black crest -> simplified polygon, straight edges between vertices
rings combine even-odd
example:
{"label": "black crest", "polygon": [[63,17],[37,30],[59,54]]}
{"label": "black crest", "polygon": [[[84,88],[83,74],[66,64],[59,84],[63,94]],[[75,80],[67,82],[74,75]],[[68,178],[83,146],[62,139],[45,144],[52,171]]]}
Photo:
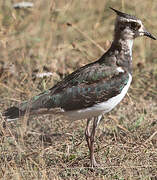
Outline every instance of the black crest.
{"label": "black crest", "polygon": [[137,18],[136,17],[125,13],[117,10],[111,7],[109,8],[111,9],[115,12],[116,12],[117,15],[122,17],[130,19],[137,20]]}

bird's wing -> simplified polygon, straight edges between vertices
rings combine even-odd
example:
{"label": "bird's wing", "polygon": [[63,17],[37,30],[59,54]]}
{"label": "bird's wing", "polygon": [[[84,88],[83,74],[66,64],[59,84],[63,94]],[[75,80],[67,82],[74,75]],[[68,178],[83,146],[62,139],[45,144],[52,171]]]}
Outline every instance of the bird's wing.
{"label": "bird's wing", "polygon": [[75,110],[93,106],[95,104],[103,102],[119,94],[128,82],[129,76],[127,72],[122,69],[120,70],[117,69],[117,66],[105,66],[98,64],[100,63],[96,63],[86,66],[85,66],[76,71],[69,75],[60,82],[58,83],[52,88],[44,92],[39,95],[34,97],[30,106],[32,110],[36,110],[40,108],[45,108],[49,109],[56,108],[61,108],[68,111],[71,110]]}

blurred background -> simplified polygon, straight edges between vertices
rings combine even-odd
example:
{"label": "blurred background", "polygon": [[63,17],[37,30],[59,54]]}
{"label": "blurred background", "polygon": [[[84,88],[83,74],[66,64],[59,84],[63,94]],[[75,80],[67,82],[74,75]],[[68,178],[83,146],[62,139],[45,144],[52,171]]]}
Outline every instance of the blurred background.
{"label": "blurred background", "polygon": [[[140,177],[148,178],[156,175],[157,153],[157,137],[156,133],[157,125],[157,64],[156,41],[145,37],[135,39],[133,50],[133,80],[132,85],[127,96],[119,106],[110,114],[105,116],[98,130],[96,146],[96,157],[106,169],[92,171],[85,167],[89,164],[88,153],[84,136],[85,121],[78,121],[73,123],[49,116],[29,118],[25,118],[17,122],[10,123],[4,125],[2,115],[0,123],[0,162],[1,166],[0,177],[9,178],[24,178],[49,179],[50,177],[59,178],[74,178],[107,177],[121,179]],[[139,17],[143,22],[148,31],[157,36],[157,4],[155,0],[134,0],[130,1],[118,0],[84,0],[80,1],[76,0],[68,0],[56,1],[45,0],[31,1],[34,7],[24,8],[15,8],[20,1],[14,0],[1,0],[0,5],[0,112],[12,105],[17,104],[51,87],[67,75],[78,68],[99,58],[110,46],[113,36],[115,13],[108,8],[111,7]]]}

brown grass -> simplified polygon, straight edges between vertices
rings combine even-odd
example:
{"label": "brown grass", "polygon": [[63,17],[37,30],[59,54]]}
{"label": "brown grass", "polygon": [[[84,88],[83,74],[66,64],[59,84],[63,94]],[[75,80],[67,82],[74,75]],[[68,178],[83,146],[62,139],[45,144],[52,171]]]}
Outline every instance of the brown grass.
{"label": "brown grass", "polygon": [[[96,157],[98,161],[102,163],[102,167],[94,170],[88,167],[89,163],[88,150],[84,137],[85,121],[68,122],[67,120],[63,121],[56,117],[50,116],[45,116],[30,118],[26,117],[18,121],[4,124],[2,116],[0,123],[0,179],[91,179],[148,179],[155,180],[157,177],[157,75],[157,63],[156,42],[147,38],[139,38],[134,42],[133,59],[134,74],[133,82],[128,95],[116,109],[104,117],[104,119],[97,130],[97,136],[95,145]],[[115,16],[108,7],[111,6],[117,9],[122,9],[127,12],[136,15],[142,19],[148,30],[157,35],[156,31],[157,23],[157,4],[155,0],[109,1],[88,0],[80,1],[56,1],[32,1],[35,5],[33,9],[18,10],[12,9],[12,1],[7,1],[0,1],[0,102],[1,112],[9,106],[13,104],[17,104],[21,101],[27,99],[40,92],[51,87],[65,76],[81,66],[93,61],[102,55],[104,50],[109,47],[112,39],[112,35]],[[36,72],[52,72],[53,76],[46,78],[35,78]],[[66,26],[69,22],[74,26]]]}

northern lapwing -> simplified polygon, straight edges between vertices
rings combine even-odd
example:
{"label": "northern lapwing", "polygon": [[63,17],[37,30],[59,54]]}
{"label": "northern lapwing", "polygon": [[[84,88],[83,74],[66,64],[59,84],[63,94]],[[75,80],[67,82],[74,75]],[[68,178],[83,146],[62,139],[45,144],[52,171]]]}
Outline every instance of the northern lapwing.
{"label": "northern lapwing", "polygon": [[[146,36],[155,40],[157,39],[146,30],[141,20],[133,16],[119,11],[115,9],[111,8],[117,15],[115,23],[114,35],[112,44],[105,54],[104,54],[96,61],[92,63],[86,65],[80,68],[67,76],[50,89],[34,97],[30,100],[22,103],[17,107],[11,107],[6,110],[3,114],[9,120],[15,119],[25,115],[26,114],[32,115],[47,114],[57,114],[62,115],[66,118],[70,120],[76,120],[87,119],[87,125],[85,131],[85,135],[88,147],[90,152],[90,156],[91,166],[93,167],[97,166],[97,164],[94,155],[94,140],[96,129],[102,117],[102,115],[110,111],[118,104],[119,104],[126,94],[128,90],[132,80],[132,52],[133,40],[137,37],[142,36]],[[90,127],[91,121],[93,124],[91,129]]]}

